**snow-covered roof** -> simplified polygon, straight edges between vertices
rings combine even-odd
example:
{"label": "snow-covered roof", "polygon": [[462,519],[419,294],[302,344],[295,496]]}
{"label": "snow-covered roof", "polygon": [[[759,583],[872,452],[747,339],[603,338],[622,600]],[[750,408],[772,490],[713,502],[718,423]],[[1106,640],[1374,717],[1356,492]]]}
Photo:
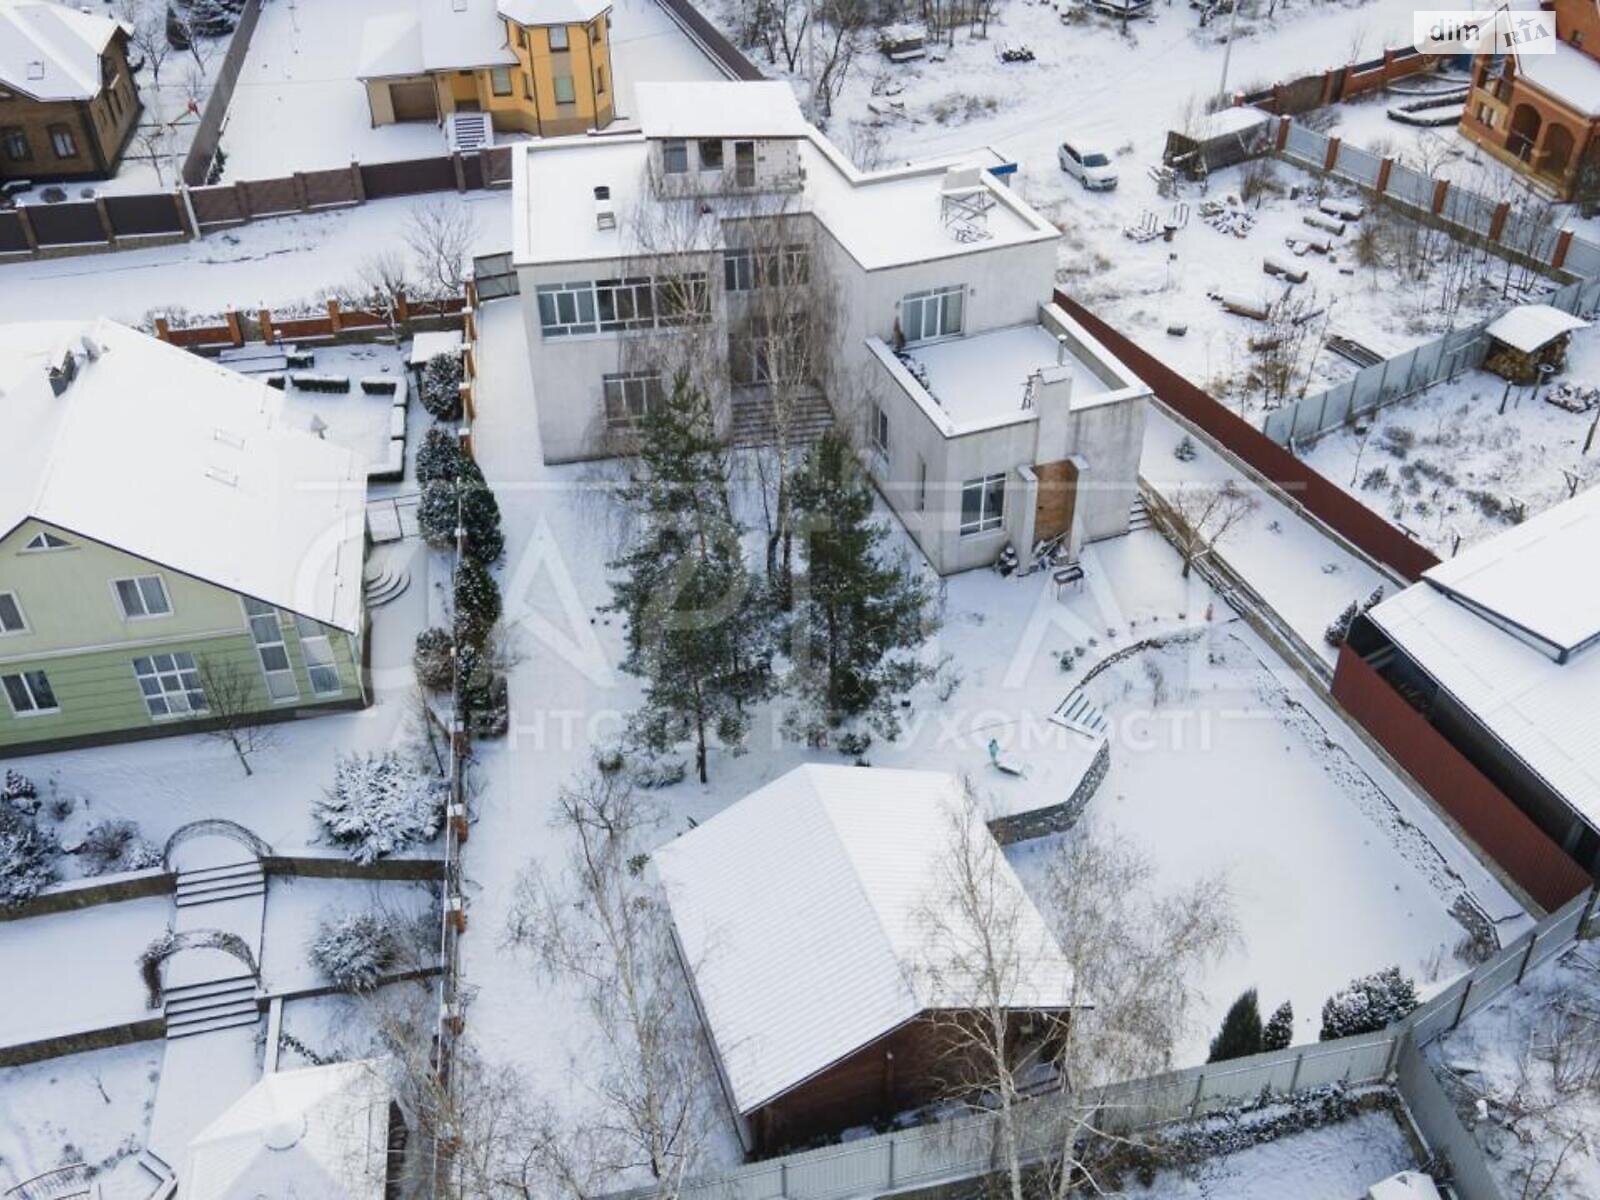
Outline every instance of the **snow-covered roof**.
{"label": "snow-covered roof", "polygon": [[526,26],[586,24],[613,6],[608,0],[499,0],[499,11],[505,17]]}
{"label": "snow-covered roof", "polygon": [[494,0],[413,0],[412,4],[390,12],[371,16],[364,23],[356,78],[371,79],[477,67],[516,65],[518,60],[508,44],[506,27]]}
{"label": "snow-covered roof", "polygon": [[1423,580],[1373,608],[1368,616],[1386,635],[1525,764],[1592,824],[1600,827],[1600,689],[1600,533],[1600,488],[1594,488],[1426,572]]}
{"label": "snow-covered roof", "polygon": [[0,85],[42,101],[89,100],[99,94],[102,84],[100,56],[120,27],[119,21],[45,0],[0,0]]}
{"label": "snow-covered roof", "polygon": [[1264,110],[1248,105],[1237,105],[1219,110],[1206,116],[1199,124],[1196,140],[1202,141],[1243,132],[1263,125],[1274,118]]}
{"label": "snow-covered roof", "polygon": [[649,138],[797,138],[806,136],[810,130],[789,83],[781,81],[638,82],[634,89],[642,132]]}
{"label": "snow-covered roof", "polygon": [[1488,336],[1525,353],[1532,353],[1557,338],[1574,330],[1587,327],[1589,322],[1546,304],[1528,304],[1515,307],[1491,323],[1485,330]]}
{"label": "snow-covered roof", "polygon": [[[109,320],[0,324],[0,537],[31,517],[181,572],[354,633],[360,626],[365,517],[365,465],[356,454],[287,423],[281,392]],[[48,376],[71,355],[77,373],[57,397]]]}
{"label": "snow-covered roof", "polygon": [[[948,903],[938,882],[959,830],[974,838],[991,838],[985,827],[951,819],[963,801],[959,782],[945,773],[810,764],[797,768],[656,851],[654,859],[711,1036],[739,1112],[749,1113],[923,1012],[961,1005],[967,991],[952,979],[949,946],[934,934],[930,915]],[[1060,1009],[1072,1003],[1071,969],[1002,854],[994,853],[996,887],[1015,900],[1022,975],[1014,991],[1014,1007]]]}
{"label": "snow-covered roof", "polygon": [[1440,1200],[1440,1194],[1431,1177],[1416,1171],[1404,1171],[1372,1185],[1367,1194],[1368,1200]]}
{"label": "snow-covered roof", "polygon": [[[949,160],[863,173],[816,131],[810,128],[797,144],[805,179],[803,192],[785,199],[785,212],[812,212],[846,252],[867,270],[986,251],[1001,246],[1059,239],[1060,231],[985,171],[978,182],[995,199],[984,220],[987,239],[960,242],[944,219],[941,193],[947,167],[970,159]],[[648,141],[641,135],[539,139],[513,147],[514,260],[519,266],[624,259],[636,250],[630,219],[642,204],[655,204],[648,182]],[[618,221],[606,230],[596,223],[593,188],[608,185]],[[714,220],[721,204],[716,196],[675,202],[702,206]],[[728,215],[739,216],[746,201],[735,198]],[[984,151],[982,165],[992,165],[993,153]]]}
{"label": "snow-covered roof", "polygon": [[1557,41],[1552,52],[1516,54],[1516,73],[1558,101],[1586,116],[1600,116],[1600,63],[1582,51],[1564,42]]}
{"label": "snow-covered roof", "polygon": [[382,1076],[380,1062],[360,1061],[270,1073],[263,1078],[190,1141],[187,1171],[180,1172],[181,1194],[188,1200],[259,1200],[263,1197],[315,1197],[319,1200],[379,1200],[384,1197],[390,1091]]}

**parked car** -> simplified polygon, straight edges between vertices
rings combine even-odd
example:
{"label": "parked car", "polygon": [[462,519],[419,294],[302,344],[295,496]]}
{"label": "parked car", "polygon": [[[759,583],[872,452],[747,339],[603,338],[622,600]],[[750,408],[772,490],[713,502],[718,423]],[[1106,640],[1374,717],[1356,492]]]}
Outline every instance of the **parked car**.
{"label": "parked car", "polygon": [[1117,187],[1118,177],[1109,155],[1095,151],[1082,151],[1070,143],[1062,142],[1058,149],[1058,158],[1061,169],[1079,180],[1087,190],[1109,190]]}

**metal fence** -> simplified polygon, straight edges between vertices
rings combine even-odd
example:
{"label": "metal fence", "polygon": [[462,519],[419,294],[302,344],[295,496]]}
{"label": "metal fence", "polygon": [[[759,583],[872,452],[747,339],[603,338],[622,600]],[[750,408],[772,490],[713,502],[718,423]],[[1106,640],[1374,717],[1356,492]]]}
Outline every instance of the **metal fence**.
{"label": "metal fence", "polygon": [[[1457,1193],[1467,1200],[1502,1200],[1483,1155],[1428,1068],[1420,1050],[1574,942],[1590,914],[1594,892],[1578,896],[1496,955],[1419,1007],[1410,1017],[1380,1032],[1302,1046],[1105,1087],[1071,1100],[1074,1112],[1096,1111],[1097,1127],[1127,1132],[1200,1116],[1268,1096],[1281,1096],[1329,1085],[1361,1086],[1393,1082],[1416,1116],[1431,1149],[1446,1152],[1456,1172]],[[988,1112],[750,1164],[718,1176],[687,1181],[678,1194],[685,1200],[840,1200],[986,1175],[1000,1167],[998,1117]],[[1059,1141],[1064,1115],[1060,1098],[1048,1096],[1022,1102],[1019,1137],[1026,1157],[1041,1160]],[[609,1200],[647,1200],[655,1189],[643,1188],[613,1195]]]}
{"label": "metal fence", "polygon": [[[1319,393],[1312,394],[1271,411],[1262,418],[1261,431],[1282,447],[1302,442],[1372,414],[1386,406],[1481,365],[1490,345],[1485,331],[1493,318],[1447,333],[1367,368]],[[1558,288],[1543,301],[1570,313],[1592,318],[1600,307],[1600,278],[1579,279]]]}

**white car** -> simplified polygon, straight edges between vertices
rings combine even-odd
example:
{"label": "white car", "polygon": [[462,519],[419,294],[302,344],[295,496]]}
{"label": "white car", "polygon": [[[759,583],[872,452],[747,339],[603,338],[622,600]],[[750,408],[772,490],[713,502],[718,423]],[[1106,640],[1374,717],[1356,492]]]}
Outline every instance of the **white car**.
{"label": "white car", "polygon": [[1082,151],[1070,143],[1062,142],[1058,149],[1058,160],[1062,170],[1079,179],[1087,190],[1111,190],[1117,186],[1118,176],[1109,156],[1100,152]]}

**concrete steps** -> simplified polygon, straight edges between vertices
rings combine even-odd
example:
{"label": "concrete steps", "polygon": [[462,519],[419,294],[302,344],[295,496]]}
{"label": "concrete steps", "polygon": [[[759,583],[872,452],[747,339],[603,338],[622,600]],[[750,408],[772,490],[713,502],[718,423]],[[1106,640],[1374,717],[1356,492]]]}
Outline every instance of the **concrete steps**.
{"label": "concrete steps", "polygon": [[241,1025],[253,1025],[259,1021],[260,1011],[257,1001],[257,984],[252,976],[240,976],[229,980],[172,989],[163,995],[167,1039],[171,1040]]}
{"label": "concrete steps", "polygon": [[259,860],[183,872],[178,875],[175,887],[175,903],[178,908],[245,897],[263,895],[265,891],[265,876]]}
{"label": "concrete steps", "polygon": [[[769,445],[777,441],[777,431],[773,420],[771,407],[765,396],[757,395],[749,397],[735,397],[732,407],[731,439],[734,446],[751,447]],[[797,401],[788,424],[788,441],[797,446],[813,442],[834,424],[834,415],[825,397],[818,395]]]}
{"label": "concrete steps", "polygon": [[1054,722],[1091,738],[1103,736],[1108,731],[1108,722],[1103,713],[1088,701],[1082,692],[1073,692],[1051,718]]}
{"label": "concrete steps", "polygon": [[384,563],[377,573],[364,579],[363,584],[364,595],[368,609],[379,607],[396,599],[407,590],[411,582],[410,570],[404,565],[397,563]]}
{"label": "concrete steps", "polygon": [[1143,497],[1141,496],[1135,498],[1130,508],[1130,518],[1129,531],[1132,532],[1150,528],[1152,522]]}

